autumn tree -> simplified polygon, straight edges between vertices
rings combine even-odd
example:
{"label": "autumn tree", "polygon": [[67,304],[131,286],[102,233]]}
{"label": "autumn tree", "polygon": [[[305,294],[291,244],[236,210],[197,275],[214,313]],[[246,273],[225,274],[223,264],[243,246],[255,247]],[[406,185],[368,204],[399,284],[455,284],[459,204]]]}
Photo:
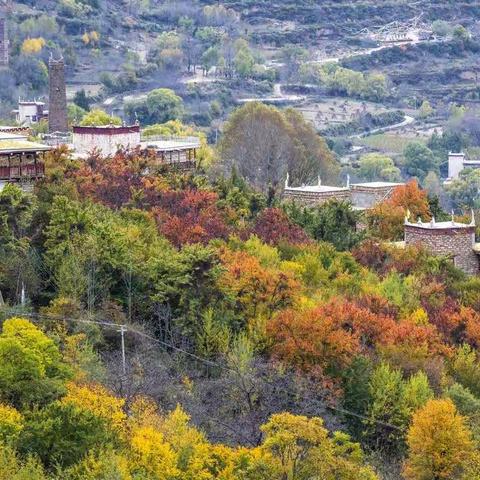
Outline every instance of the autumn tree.
{"label": "autumn tree", "polygon": [[177,456],[170,444],[166,442],[161,432],[150,426],[141,426],[133,429],[131,439],[130,456],[131,470],[134,475],[140,477],[152,478],[157,478],[161,480],[166,480],[177,477],[180,473],[177,467]]}
{"label": "autumn tree", "polygon": [[45,39],[41,37],[37,38],[28,38],[24,40],[21,48],[21,52],[27,55],[32,55],[37,54],[41,52],[46,43]]}
{"label": "autumn tree", "polygon": [[121,119],[118,117],[112,116],[108,114],[104,111],[100,109],[92,109],[91,111],[85,114],[80,123],[81,126],[94,126],[121,125]]}
{"label": "autumn tree", "polygon": [[420,189],[416,181],[412,180],[405,185],[396,187],[389,198],[378,204],[368,211],[367,216],[367,220],[370,230],[377,236],[383,239],[400,239],[403,235],[405,217],[410,213],[410,221],[415,222],[417,218],[421,218],[424,222],[430,219],[430,213],[427,192]]}
{"label": "autumn tree", "polygon": [[284,113],[277,109],[257,102],[252,102],[234,111],[225,126],[220,148],[225,170],[228,175],[233,167],[256,188],[266,193],[272,198],[281,191],[288,171],[293,184],[310,183],[320,175],[327,181],[335,175],[335,163],[332,155],[322,138],[318,137],[312,127],[306,124],[300,115],[289,110]]}
{"label": "autumn tree", "polygon": [[229,231],[226,221],[226,215],[216,206],[217,196],[214,192],[186,189],[182,191],[166,191],[158,198],[157,205],[152,211],[160,230],[174,245],[179,246],[189,243],[206,243],[215,238],[227,238]]}
{"label": "autumn tree", "polygon": [[58,398],[64,391],[64,381],[69,375],[69,370],[62,360],[59,350],[55,343],[36,327],[27,320],[19,318],[12,318],[5,321],[0,336],[0,396],[2,400],[16,406],[23,407],[34,404],[40,405]]}
{"label": "autumn tree", "polygon": [[252,232],[263,241],[270,244],[278,244],[282,242],[297,244],[308,243],[310,240],[302,228],[292,222],[288,217],[281,209],[273,208],[268,208],[263,210],[257,218],[253,227]]}
{"label": "autumn tree", "polygon": [[17,409],[5,404],[0,404],[0,440],[1,444],[6,445],[16,446],[16,444],[20,434],[24,427],[24,417]]}
{"label": "autumn tree", "polygon": [[63,479],[68,480],[92,479],[111,478],[117,480],[130,480],[132,477],[130,471],[131,470],[128,459],[125,453],[115,451],[108,447],[88,452],[82,459],[73,465],[62,469],[61,473]]}
{"label": "autumn tree", "polygon": [[62,398],[61,403],[69,405],[74,405],[89,411],[93,414],[104,420],[107,427],[112,429],[115,434],[123,434],[124,423],[126,419],[126,415],[123,409],[125,402],[124,400],[116,397],[103,386],[94,384],[90,385],[80,385],[70,382],[67,386],[67,394]]}
{"label": "autumn tree", "polygon": [[311,371],[316,369],[321,373],[329,375],[339,375],[343,369],[349,366],[353,360],[361,351],[362,347],[366,347],[374,344],[388,334],[388,325],[392,325],[392,320],[387,318],[378,316],[351,303],[335,300],[304,312],[298,312],[287,310],[280,313],[268,324],[267,328],[273,342],[272,349],[273,354],[283,360],[297,365],[303,369]]}
{"label": "autumn tree", "polygon": [[327,441],[327,431],[323,425],[323,421],[319,418],[308,419],[307,417],[284,413],[273,415],[270,420],[261,428],[265,435],[263,446],[267,451],[271,452],[273,456],[278,458],[282,466],[285,479],[295,479],[299,478],[299,471],[302,462],[308,454],[311,449],[322,444]]}
{"label": "autumn tree", "polygon": [[260,427],[265,436],[261,449],[271,454],[273,461],[279,465],[282,480],[299,480],[309,478],[321,478],[327,480],[347,480],[351,478],[356,478],[364,480],[373,480],[377,478],[372,469],[363,465],[363,454],[358,444],[353,443],[348,435],[336,432],[329,438],[328,431],[324,428],[322,419],[315,417],[311,418],[293,415],[289,413],[273,414],[267,423]]}
{"label": "autumn tree", "polygon": [[242,251],[236,251],[224,250],[221,254],[221,258],[225,271],[219,279],[223,287],[235,297],[235,309],[248,319],[254,318],[260,315],[264,315],[269,318],[278,310],[292,305],[295,297],[295,289],[299,286],[291,274],[261,265],[260,261],[252,255]]}
{"label": "autumn tree", "polygon": [[413,480],[437,480],[457,478],[462,471],[464,465],[471,455],[473,448],[471,434],[465,424],[464,418],[458,414],[452,400],[437,399],[431,400],[422,408],[414,414],[412,423],[407,435],[407,440],[409,451],[407,460],[405,464],[404,471],[406,478]]}
{"label": "autumn tree", "polygon": [[101,157],[97,152],[92,152],[87,161],[82,163],[80,168],[69,172],[69,178],[74,180],[81,195],[113,208],[119,208],[127,204],[142,201],[145,182],[149,181],[149,177],[144,175],[145,170],[151,165],[151,159],[141,155],[136,151],[118,151],[115,155],[105,158]]}

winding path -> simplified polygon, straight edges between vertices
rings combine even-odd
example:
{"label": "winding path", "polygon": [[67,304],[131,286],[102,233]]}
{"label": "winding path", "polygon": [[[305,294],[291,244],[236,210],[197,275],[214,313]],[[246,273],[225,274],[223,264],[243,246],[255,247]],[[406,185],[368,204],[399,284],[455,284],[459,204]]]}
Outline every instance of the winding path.
{"label": "winding path", "polygon": [[363,132],[359,134],[355,134],[348,137],[352,139],[358,138],[357,139],[379,133],[383,133],[389,131],[396,130],[411,124],[415,122],[415,118],[405,114],[405,118],[402,122],[383,127],[376,128],[367,132]]}

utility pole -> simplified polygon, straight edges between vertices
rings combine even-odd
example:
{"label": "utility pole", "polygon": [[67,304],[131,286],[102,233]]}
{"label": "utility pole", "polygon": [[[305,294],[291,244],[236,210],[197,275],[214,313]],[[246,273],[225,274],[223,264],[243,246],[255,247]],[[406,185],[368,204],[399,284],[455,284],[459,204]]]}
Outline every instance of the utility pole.
{"label": "utility pole", "polygon": [[126,373],[126,359],[125,346],[125,342],[124,335],[127,330],[126,326],[121,324],[119,332],[121,333],[121,340],[122,360],[122,368],[123,374],[125,377]]}

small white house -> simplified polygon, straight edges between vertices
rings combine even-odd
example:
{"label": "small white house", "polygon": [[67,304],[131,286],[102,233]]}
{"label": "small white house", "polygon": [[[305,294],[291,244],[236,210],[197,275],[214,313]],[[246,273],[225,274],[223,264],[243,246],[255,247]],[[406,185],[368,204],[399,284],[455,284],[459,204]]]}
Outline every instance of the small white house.
{"label": "small white house", "polygon": [[35,101],[23,101],[19,100],[18,109],[13,111],[16,117],[16,122],[20,125],[31,125],[37,123],[43,119],[48,119],[48,110],[45,110],[45,103],[34,100]]}
{"label": "small white house", "polygon": [[480,160],[466,160],[464,153],[456,153],[450,152],[448,158],[448,178],[447,182],[453,180],[458,179],[461,171],[466,168],[480,168]]}

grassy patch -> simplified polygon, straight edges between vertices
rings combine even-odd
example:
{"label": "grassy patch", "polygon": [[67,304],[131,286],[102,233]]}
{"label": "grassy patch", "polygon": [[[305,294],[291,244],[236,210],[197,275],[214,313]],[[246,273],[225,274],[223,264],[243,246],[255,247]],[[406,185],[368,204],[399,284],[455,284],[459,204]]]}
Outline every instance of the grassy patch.
{"label": "grassy patch", "polygon": [[405,148],[410,142],[415,141],[425,143],[425,139],[419,137],[400,135],[393,133],[382,133],[373,135],[357,140],[357,143],[382,152],[395,153],[402,153]]}

